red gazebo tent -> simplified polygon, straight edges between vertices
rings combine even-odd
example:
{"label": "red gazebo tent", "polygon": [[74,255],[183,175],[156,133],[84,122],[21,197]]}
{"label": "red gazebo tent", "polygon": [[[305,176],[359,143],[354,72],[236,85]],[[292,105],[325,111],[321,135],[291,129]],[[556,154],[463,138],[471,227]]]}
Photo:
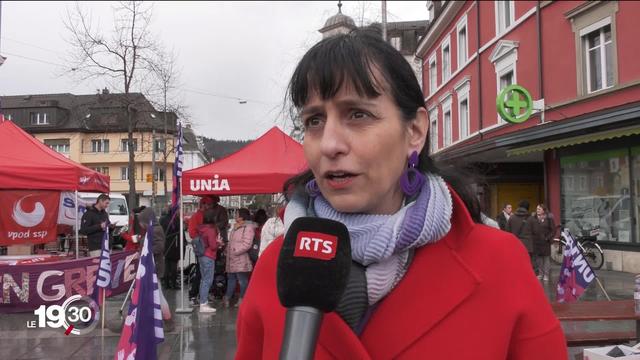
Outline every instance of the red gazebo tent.
{"label": "red gazebo tent", "polygon": [[[43,190],[76,191],[76,215],[78,202],[77,195],[78,191],[101,192],[109,193],[110,183],[109,176],[101,174],[71,160],[51,149],[10,121],[6,120],[0,122],[0,191],[13,190]],[[78,255],[78,222],[76,218],[76,258]]]}
{"label": "red gazebo tent", "polygon": [[200,195],[215,194],[223,196],[230,195],[261,194],[277,193],[282,191],[283,184],[289,178],[307,169],[307,163],[303,153],[302,146],[278,128],[274,127],[259,138],[235,153],[207,165],[183,172],[182,181],[182,193],[189,195]]}
{"label": "red gazebo tent", "polygon": [[49,190],[109,192],[109,176],[101,174],[71,160],[56,152],[20,128],[11,121],[0,122],[0,190],[10,189],[17,190]]}

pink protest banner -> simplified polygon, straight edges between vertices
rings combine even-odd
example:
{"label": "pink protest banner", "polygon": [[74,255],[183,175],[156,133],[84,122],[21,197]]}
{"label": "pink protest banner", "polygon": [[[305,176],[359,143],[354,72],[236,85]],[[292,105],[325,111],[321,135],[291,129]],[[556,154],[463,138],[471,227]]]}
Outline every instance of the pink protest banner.
{"label": "pink protest banner", "polygon": [[[0,313],[33,311],[43,304],[48,305],[60,305],[69,297],[76,294],[91,296],[98,289],[95,285],[99,263],[99,257],[93,257],[53,262],[28,264],[0,265]],[[127,291],[136,275],[139,254],[135,251],[111,252],[111,282],[107,290],[107,297],[117,295]]]}

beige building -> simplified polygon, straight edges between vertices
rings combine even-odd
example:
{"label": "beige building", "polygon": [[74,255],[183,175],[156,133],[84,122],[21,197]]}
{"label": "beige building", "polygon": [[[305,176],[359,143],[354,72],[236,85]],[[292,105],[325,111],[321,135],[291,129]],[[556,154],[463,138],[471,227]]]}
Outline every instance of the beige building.
{"label": "beige building", "polygon": [[[104,91],[100,94],[90,95],[56,94],[44,95],[6,96],[1,98],[4,115],[53,149],[74,161],[110,176],[112,192],[125,194],[129,193],[128,149],[126,106],[131,109],[135,125],[133,137],[133,146],[135,150],[135,166],[136,192],[138,196],[138,205],[150,205],[155,181],[156,202],[159,206],[171,197],[173,164],[175,159],[174,146],[174,135],[176,127],[176,114],[157,112],[142,94],[131,94],[129,99],[123,101],[123,94],[111,94]],[[153,157],[155,157],[155,176],[153,176]],[[165,199],[165,177],[167,182],[167,196]],[[166,153],[166,166],[164,159]]]}

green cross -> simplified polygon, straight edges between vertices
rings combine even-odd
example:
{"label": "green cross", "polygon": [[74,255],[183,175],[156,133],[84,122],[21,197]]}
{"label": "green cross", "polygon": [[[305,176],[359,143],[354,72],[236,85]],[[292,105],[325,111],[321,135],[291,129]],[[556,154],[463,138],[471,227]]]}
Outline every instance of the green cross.
{"label": "green cross", "polygon": [[[527,120],[531,114],[533,109],[533,102],[530,93],[524,88],[516,84],[512,84],[503,89],[497,97],[496,102],[497,111],[501,118],[513,124],[521,123]],[[519,113],[524,109],[524,113]]]}
{"label": "green cross", "polygon": [[526,102],[521,100],[520,94],[516,91],[512,91],[510,99],[506,102],[506,107],[510,108],[513,115],[518,116],[520,115],[520,110],[527,107],[527,103]]}

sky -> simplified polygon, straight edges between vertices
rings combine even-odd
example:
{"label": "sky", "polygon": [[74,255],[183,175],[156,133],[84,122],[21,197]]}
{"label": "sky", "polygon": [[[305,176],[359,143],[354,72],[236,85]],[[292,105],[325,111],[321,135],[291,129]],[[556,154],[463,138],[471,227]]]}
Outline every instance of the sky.
{"label": "sky", "polygon": [[[164,47],[175,52],[180,73],[180,87],[171,95],[184,105],[198,135],[219,139],[240,140],[256,138],[275,125],[285,129],[287,125],[282,113],[287,83],[298,61],[311,46],[322,38],[317,30],[322,27],[327,18],[337,13],[337,1],[311,2],[181,2],[154,2],[151,31]],[[8,58],[0,68],[0,95],[44,94],[50,93],[92,94],[108,85],[101,79],[81,81],[65,72],[70,45],[64,40],[69,37],[63,22],[68,11],[75,7],[75,2],[39,2],[3,1],[0,22],[0,53]],[[425,1],[387,1],[388,21],[426,20],[428,15]],[[343,1],[342,13],[352,17],[358,25],[362,22],[381,21],[381,1]],[[113,2],[80,2],[80,7],[89,12],[105,34],[111,32],[113,21]]]}

